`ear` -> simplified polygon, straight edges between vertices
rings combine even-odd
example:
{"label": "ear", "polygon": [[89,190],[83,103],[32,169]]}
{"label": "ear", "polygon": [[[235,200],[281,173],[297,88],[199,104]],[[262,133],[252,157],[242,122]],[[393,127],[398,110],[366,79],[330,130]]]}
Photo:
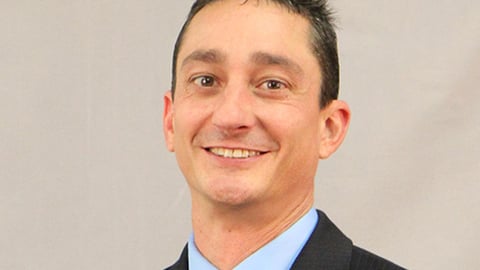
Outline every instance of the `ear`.
{"label": "ear", "polygon": [[320,138],[319,159],[327,159],[330,155],[334,153],[341,144],[347,132],[351,115],[349,107],[345,102],[338,100],[333,100],[330,104],[323,108],[321,112],[322,116],[320,122]]}
{"label": "ear", "polygon": [[163,124],[164,134],[166,145],[169,151],[174,152],[174,134],[173,113],[173,103],[171,90],[164,94],[164,103]]}

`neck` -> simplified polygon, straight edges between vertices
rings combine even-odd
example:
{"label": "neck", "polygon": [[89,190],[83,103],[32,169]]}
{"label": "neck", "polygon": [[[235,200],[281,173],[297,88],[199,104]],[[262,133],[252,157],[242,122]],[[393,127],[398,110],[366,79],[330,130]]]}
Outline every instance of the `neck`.
{"label": "neck", "polygon": [[268,203],[243,206],[227,206],[209,205],[209,207],[200,207],[192,200],[192,222],[195,239],[195,244],[204,257],[219,269],[231,269],[286,230],[310,210],[313,204],[313,194],[309,194],[297,202],[293,203]]}

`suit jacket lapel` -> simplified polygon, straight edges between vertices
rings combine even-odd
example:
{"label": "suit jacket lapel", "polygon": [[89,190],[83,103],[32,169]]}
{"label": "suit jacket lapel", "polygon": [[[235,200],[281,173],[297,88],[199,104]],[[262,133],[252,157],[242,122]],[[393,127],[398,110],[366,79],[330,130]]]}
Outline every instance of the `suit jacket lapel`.
{"label": "suit jacket lapel", "polygon": [[340,270],[349,269],[352,250],[353,246],[351,240],[346,237],[328,218],[323,212],[317,210],[319,217],[318,223],[311,236],[297,258],[291,269],[298,270],[307,269]]}
{"label": "suit jacket lapel", "polygon": [[188,243],[184,248],[180,257],[176,263],[171,266],[165,269],[166,270],[187,270],[189,269],[188,264]]}

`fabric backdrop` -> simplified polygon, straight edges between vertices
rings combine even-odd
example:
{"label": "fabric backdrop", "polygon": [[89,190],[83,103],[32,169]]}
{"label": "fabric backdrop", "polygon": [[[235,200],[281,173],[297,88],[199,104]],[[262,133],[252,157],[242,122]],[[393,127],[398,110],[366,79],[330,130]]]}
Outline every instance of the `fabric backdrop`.
{"label": "fabric backdrop", "polygon": [[[16,270],[25,269],[55,270],[66,269],[160,269],[176,259],[190,232],[190,210],[189,191],[176,165],[174,155],[165,150],[162,129],[162,95],[169,87],[173,42],[192,1],[128,0],[42,1],[0,0],[0,269]],[[480,100],[480,2],[471,0],[446,1],[432,0],[381,1],[377,0],[352,1],[331,0],[336,10],[341,62],[341,98],[349,103],[353,112],[352,124],[343,146],[331,159],[321,162],[316,181],[316,207],[323,209],[356,243],[412,269],[479,269],[478,244],[480,237],[480,111],[475,104]]]}

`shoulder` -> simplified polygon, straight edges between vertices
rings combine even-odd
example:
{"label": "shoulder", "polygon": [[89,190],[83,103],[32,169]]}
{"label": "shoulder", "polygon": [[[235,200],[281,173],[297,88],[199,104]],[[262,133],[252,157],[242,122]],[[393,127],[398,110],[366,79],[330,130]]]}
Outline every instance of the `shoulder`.
{"label": "shoulder", "polygon": [[353,245],[351,256],[350,266],[350,270],[361,270],[365,269],[372,270],[401,270],[405,268],[399,266],[391,262],[368,251]]}
{"label": "shoulder", "polygon": [[317,225],[309,239],[297,258],[292,268],[295,270],[318,269],[339,270],[337,269],[364,270],[398,270],[405,269],[387,260],[354,245],[350,239],[340,231],[340,230],[322,211],[318,211],[319,219]]}

